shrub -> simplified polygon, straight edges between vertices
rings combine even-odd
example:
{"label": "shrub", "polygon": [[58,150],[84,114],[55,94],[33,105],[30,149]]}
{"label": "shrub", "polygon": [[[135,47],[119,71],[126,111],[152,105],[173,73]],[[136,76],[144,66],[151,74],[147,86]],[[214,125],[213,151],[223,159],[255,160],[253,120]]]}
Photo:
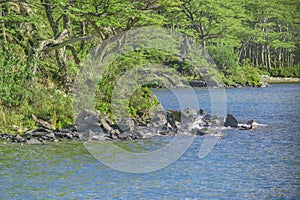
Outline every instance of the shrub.
{"label": "shrub", "polygon": [[223,82],[227,85],[229,86],[240,85],[259,86],[260,84],[260,70],[257,69],[249,65],[243,65],[245,66],[241,66],[235,67],[233,68],[230,75],[223,75]]}
{"label": "shrub", "polygon": [[270,72],[271,76],[278,77],[289,77],[300,78],[300,64],[297,64],[297,65],[285,67],[272,68]]}
{"label": "shrub", "polygon": [[238,56],[237,54],[232,47],[221,44],[222,45],[218,45],[208,46],[207,48],[209,53],[216,65],[219,70],[224,73],[227,74],[231,73],[232,68],[237,67],[238,63]]}

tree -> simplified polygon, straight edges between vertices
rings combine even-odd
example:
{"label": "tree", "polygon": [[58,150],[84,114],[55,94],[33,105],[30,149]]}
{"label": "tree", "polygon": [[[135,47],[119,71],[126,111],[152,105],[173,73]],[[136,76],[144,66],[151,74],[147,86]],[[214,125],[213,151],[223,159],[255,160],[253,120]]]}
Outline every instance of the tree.
{"label": "tree", "polygon": [[227,1],[207,0],[200,1],[196,0],[182,0],[181,10],[180,17],[185,19],[179,24],[174,26],[179,26],[183,28],[187,33],[197,38],[201,43],[202,49],[202,53],[205,54],[206,52],[206,47],[208,42],[217,39],[223,38],[234,30],[236,26],[239,26],[239,19],[241,16],[238,11],[241,9],[239,2],[234,0]]}
{"label": "tree", "polygon": [[242,46],[239,54],[240,60],[249,59],[251,64],[258,66],[262,64],[268,72],[273,67],[293,66],[293,60],[296,42],[295,32],[294,31],[296,27],[296,22],[299,17],[297,14],[297,1],[248,1],[245,5],[246,13],[248,17],[244,22],[245,29],[247,33],[244,34],[244,38],[242,38]]}

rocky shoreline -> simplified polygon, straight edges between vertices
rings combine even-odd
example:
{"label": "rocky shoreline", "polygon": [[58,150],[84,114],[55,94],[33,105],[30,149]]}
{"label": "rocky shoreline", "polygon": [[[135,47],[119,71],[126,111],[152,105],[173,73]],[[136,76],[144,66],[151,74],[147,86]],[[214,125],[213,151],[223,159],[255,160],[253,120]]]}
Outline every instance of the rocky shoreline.
{"label": "rocky shoreline", "polygon": [[82,139],[82,135],[78,132],[77,132],[75,128],[63,129],[50,130],[45,128],[40,127],[34,130],[27,131],[27,132],[22,134],[18,134],[0,133],[0,141],[3,140],[6,144],[11,143],[33,144],[43,144],[47,142],[57,142],[63,140],[80,140]]}
{"label": "rocky shoreline", "polygon": [[238,130],[250,130],[255,128],[259,125],[252,120],[244,124],[239,123],[237,119],[229,113],[226,118],[207,114],[204,110],[200,109],[198,112],[191,109],[185,109],[183,112],[171,110],[164,111],[160,110],[150,114],[152,119],[140,121],[137,121],[130,118],[123,118],[114,121],[94,111],[86,110],[79,114],[75,122],[76,126],[66,129],[59,128],[54,130],[50,129],[46,122],[39,120],[39,128],[28,131],[22,134],[16,134],[0,133],[0,142],[1,140],[8,144],[12,143],[31,144],[44,144],[50,142],[58,142],[62,140],[79,141],[88,141],[92,140],[101,141],[128,140],[144,139],[156,136],[199,135],[201,136],[209,134],[214,135],[220,133],[223,129],[234,128]]}
{"label": "rocky shoreline", "polygon": [[262,75],[261,78],[261,83],[266,84],[272,84],[289,83],[300,83],[300,78],[283,77],[273,77],[266,75]]}

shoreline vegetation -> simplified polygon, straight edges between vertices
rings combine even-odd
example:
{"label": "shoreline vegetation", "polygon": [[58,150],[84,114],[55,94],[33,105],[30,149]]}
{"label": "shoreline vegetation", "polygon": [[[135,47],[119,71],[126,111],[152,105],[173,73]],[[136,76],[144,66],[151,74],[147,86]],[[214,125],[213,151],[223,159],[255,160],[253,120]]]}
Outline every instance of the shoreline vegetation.
{"label": "shoreline vegetation", "polygon": [[[145,27],[156,27],[169,33],[180,33],[185,36],[177,40],[180,47],[169,52],[158,48],[135,48],[119,56],[104,69],[102,78],[96,83],[95,110],[114,121],[111,102],[114,94],[120,92],[116,89],[118,81],[127,72],[138,67],[156,64],[166,66],[166,71],[153,74],[154,80],[147,85],[139,85],[128,101],[120,101],[120,108],[127,106],[128,114],[132,119],[145,118],[149,117],[151,109],[156,108],[159,103],[149,88],[170,86],[175,87],[178,80],[170,79],[170,74],[175,71],[193,86],[202,87],[207,84],[214,87],[263,87],[274,83],[299,82],[300,74],[300,28],[299,19],[300,7],[298,1],[292,0],[287,2],[283,1],[219,0],[179,0],[165,1],[157,0],[149,1],[145,0],[101,1],[88,0],[84,2],[63,0],[46,0],[16,1],[9,0],[0,2],[0,133],[24,134],[30,130],[36,130],[42,120],[48,123],[49,130],[67,129],[74,126],[75,122],[73,118],[74,84],[88,57],[93,61],[102,56],[91,53],[103,50],[98,47],[125,33]],[[201,57],[194,62],[185,57],[194,53],[193,47],[199,47]],[[167,47],[172,46],[163,38],[158,37],[160,45]],[[140,38],[147,43],[152,35]],[[199,69],[203,66],[212,66],[212,68]],[[271,78],[273,77],[291,77],[289,78]],[[113,49],[118,48],[118,44]]]}

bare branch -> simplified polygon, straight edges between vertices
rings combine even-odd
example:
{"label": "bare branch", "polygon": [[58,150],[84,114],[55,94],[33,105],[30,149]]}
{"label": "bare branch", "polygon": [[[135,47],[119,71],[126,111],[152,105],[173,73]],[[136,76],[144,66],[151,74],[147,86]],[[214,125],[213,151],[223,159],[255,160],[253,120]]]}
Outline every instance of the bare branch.
{"label": "bare branch", "polygon": [[80,62],[80,60],[77,55],[76,49],[71,45],[68,45],[65,47],[71,51],[74,58],[76,64],[79,64]]}
{"label": "bare branch", "polygon": [[53,50],[57,50],[58,49],[66,46],[79,41],[84,41],[89,40],[95,37],[96,36],[86,36],[88,37],[84,37],[72,38],[68,40],[64,41],[60,43],[55,43],[49,44],[42,49],[41,51],[45,52],[49,52]]}

